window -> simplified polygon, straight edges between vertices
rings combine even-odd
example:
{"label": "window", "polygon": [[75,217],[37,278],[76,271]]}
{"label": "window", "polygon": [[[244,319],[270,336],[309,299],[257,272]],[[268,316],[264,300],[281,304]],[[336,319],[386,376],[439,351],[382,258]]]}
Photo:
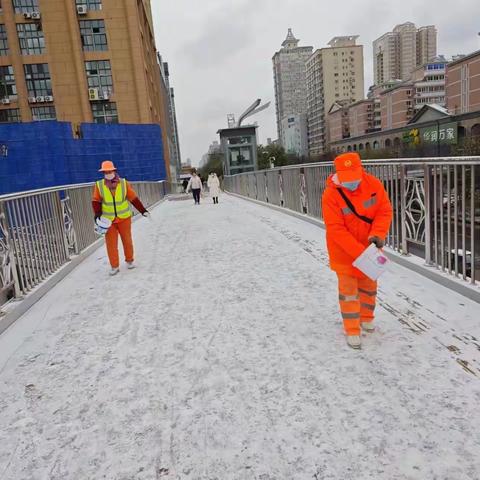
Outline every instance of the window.
{"label": "window", "polygon": [[28,95],[31,97],[52,95],[52,88],[48,64],[30,64],[28,65],[24,65],[26,82],[27,83]]}
{"label": "window", "polygon": [[1,24],[0,27],[0,56],[4,56],[9,54],[8,45],[7,35],[5,25]]}
{"label": "window", "polygon": [[56,114],[55,107],[53,106],[43,106],[41,107],[34,107],[32,108],[32,112],[33,120],[36,121],[52,120],[56,120]]}
{"label": "window", "polygon": [[45,53],[45,41],[43,31],[40,23],[25,23],[21,24],[17,24],[17,31],[22,55],[37,55]]}
{"label": "window", "polygon": [[0,123],[8,123],[19,122],[21,121],[20,110],[18,109],[7,109],[3,110],[0,110]]}
{"label": "window", "polygon": [[13,5],[15,13],[26,13],[39,10],[39,5],[38,0],[13,0]]}
{"label": "window", "polygon": [[87,76],[88,86],[90,88],[98,88],[102,93],[106,92],[110,94],[113,92],[113,82],[110,61],[106,60],[102,61],[93,61],[85,62],[85,67]]}
{"label": "window", "polygon": [[88,10],[102,10],[102,0],[76,0],[76,5],[79,6],[86,6]]}
{"label": "window", "polygon": [[105,103],[92,103],[92,111],[95,123],[118,123],[118,116],[116,103],[112,102],[107,102]]}
{"label": "window", "polygon": [[0,66],[0,97],[4,98],[17,95],[17,91],[15,81],[14,71],[12,66]]}
{"label": "window", "polygon": [[83,51],[104,51],[108,50],[107,40],[106,33],[105,25],[103,20],[84,20],[80,22],[80,31],[82,39]]}

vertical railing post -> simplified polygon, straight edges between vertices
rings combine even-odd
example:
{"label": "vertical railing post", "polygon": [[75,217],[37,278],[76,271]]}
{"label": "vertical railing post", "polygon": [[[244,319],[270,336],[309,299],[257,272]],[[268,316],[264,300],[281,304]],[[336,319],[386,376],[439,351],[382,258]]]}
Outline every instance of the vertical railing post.
{"label": "vertical railing post", "polygon": [[408,252],[407,229],[406,216],[407,218],[406,205],[406,194],[407,196],[406,187],[407,184],[406,179],[406,168],[404,164],[402,164],[400,170],[400,177],[401,211],[401,220],[402,242],[402,254],[407,256]]}
{"label": "vertical railing post", "polygon": [[432,238],[431,221],[432,217],[431,198],[431,181],[430,168],[428,164],[424,164],[424,180],[425,202],[425,262],[428,266],[432,264]]}

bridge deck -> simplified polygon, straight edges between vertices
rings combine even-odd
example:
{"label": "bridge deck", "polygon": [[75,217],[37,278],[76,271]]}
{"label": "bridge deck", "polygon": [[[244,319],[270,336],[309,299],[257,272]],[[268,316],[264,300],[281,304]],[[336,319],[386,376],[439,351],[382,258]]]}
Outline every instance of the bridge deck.
{"label": "bridge deck", "polygon": [[138,268],[109,279],[103,249],[88,259],[0,338],[0,476],[1,480],[80,479],[279,479],[476,479],[480,470],[480,340],[479,306],[394,264],[379,289],[378,332],[364,339],[364,350],[356,353],[345,346],[338,313],[335,275],[328,270],[322,229],[239,199],[223,196],[218,207],[208,203],[195,208],[190,202],[167,202],[155,210],[152,223],[142,220],[135,225]]}

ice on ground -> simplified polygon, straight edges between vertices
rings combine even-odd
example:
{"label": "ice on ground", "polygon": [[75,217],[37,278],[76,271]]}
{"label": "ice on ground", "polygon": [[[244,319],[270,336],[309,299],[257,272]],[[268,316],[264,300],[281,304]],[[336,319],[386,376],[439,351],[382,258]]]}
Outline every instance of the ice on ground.
{"label": "ice on ground", "polygon": [[336,276],[328,269],[323,231],[315,226],[239,199],[223,196],[219,206],[207,203],[195,208],[190,202],[166,202],[153,212],[153,223],[142,220],[134,225],[138,268],[110,278],[104,250],[97,251],[0,338],[0,480],[190,479],[247,480],[367,479],[406,480],[477,480],[480,476],[480,340],[479,305],[395,264],[381,281],[376,334],[363,337],[364,349],[359,353],[346,348],[338,312]]}

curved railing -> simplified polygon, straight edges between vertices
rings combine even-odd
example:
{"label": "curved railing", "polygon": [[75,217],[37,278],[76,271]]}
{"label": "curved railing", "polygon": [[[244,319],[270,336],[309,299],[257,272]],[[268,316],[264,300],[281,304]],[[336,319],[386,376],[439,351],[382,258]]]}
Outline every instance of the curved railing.
{"label": "curved railing", "polygon": [[[91,204],[93,184],[83,184],[57,187],[0,196],[0,306],[13,297],[20,297],[28,293],[65,264],[74,256],[79,254],[99,239],[94,230],[94,222]],[[147,208],[161,201],[171,191],[168,182],[132,182],[132,185]]]}
{"label": "curved railing", "polygon": [[[448,158],[426,158],[364,161],[365,168],[383,181],[393,205],[394,217],[387,241],[388,246],[403,254],[413,254],[424,258],[427,264],[474,284],[480,279],[480,157],[452,157]],[[321,197],[328,178],[333,170],[333,163],[322,163],[290,166],[240,174],[225,178],[225,190],[240,195],[286,208],[322,220]]]}

